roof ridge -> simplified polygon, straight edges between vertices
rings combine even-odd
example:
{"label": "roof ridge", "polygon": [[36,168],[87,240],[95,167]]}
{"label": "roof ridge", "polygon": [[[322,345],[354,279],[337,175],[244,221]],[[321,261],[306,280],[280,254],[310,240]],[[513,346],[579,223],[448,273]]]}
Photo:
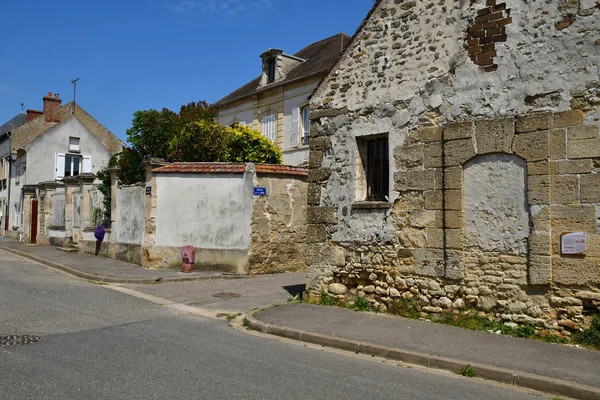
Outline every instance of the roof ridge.
{"label": "roof ridge", "polygon": [[294,52],[294,56],[299,53],[305,50],[310,47],[321,43],[325,41],[330,40],[338,36],[345,36],[349,38],[351,38],[345,32],[341,32],[313,43],[307,45],[303,48],[295,53]]}

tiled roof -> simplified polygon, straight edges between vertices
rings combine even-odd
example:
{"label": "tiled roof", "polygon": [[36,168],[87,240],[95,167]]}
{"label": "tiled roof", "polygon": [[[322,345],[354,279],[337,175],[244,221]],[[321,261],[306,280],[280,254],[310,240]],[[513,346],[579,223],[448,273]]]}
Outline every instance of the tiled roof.
{"label": "tiled roof", "polygon": [[284,165],[262,164],[257,164],[256,167],[256,172],[260,174],[276,174],[287,175],[308,176],[308,169],[306,168],[291,166]]}
{"label": "tiled roof", "polygon": [[[61,123],[71,118],[75,117],[112,153],[120,152],[124,146],[124,143],[96,120],[82,108],[78,105],[74,105],[73,101],[61,106]],[[11,138],[13,147],[17,149],[21,148],[30,143],[58,124],[54,122],[47,123],[44,117],[42,116],[13,129]]]}
{"label": "tiled roof", "polygon": [[246,165],[242,163],[203,163],[195,162],[189,163],[177,162],[153,170],[154,173],[192,173],[196,174],[209,173],[244,173],[246,169]]}
{"label": "tiled roof", "polygon": [[[246,164],[242,163],[209,163],[193,162],[189,163],[177,162],[153,170],[154,173],[173,173],[206,174],[233,173],[244,173],[246,170]],[[273,174],[299,176],[307,176],[309,171],[305,168],[284,165],[264,164],[256,164],[256,172],[259,174]]]}
{"label": "tiled roof", "polygon": [[27,115],[23,113],[20,113],[4,124],[0,126],[0,134],[2,134],[8,131],[11,131],[12,129],[24,124],[27,123]]}
{"label": "tiled roof", "polygon": [[283,80],[278,83],[260,87],[261,75],[213,104],[216,106],[221,106],[259,92],[268,90],[295,81],[317,75],[326,73],[338,58],[350,41],[350,37],[344,33],[341,33],[312,44],[297,52],[294,56],[306,60],[291,70]]}

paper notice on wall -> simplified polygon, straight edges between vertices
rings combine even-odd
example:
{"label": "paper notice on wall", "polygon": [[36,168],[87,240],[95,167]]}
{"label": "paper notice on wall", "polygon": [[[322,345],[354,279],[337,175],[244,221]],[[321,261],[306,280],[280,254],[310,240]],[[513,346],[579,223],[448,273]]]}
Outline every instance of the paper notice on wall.
{"label": "paper notice on wall", "polygon": [[567,255],[585,255],[587,248],[587,240],[585,232],[576,232],[574,233],[564,233],[561,237],[561,253]]}

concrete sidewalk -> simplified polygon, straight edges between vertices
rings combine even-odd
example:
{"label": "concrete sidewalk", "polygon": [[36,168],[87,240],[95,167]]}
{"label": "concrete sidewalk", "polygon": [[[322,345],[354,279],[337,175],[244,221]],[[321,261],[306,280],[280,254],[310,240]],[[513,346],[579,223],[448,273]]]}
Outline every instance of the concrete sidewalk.
{"label": "concrete sidewalk", "polygon": [[292,304],[262,310],[253,316],[247,316],[251,328],[262,332],[313,343],[397,360],[411,364],[457,372],[465,365],[471,364],[479,377],[567,397],[586,399],[600,399],[600,352],[527,339],[516,338],[478,331],[472,331],[430,322],[406,319],[387,315],[354,311],[340,308],[303,304]]}
{"label": "concrete sidewalk", "polygon": [[85,279],[101,282],[128,284],[148,284],[164,282],[199,281],[199,280],[220,279],[250,278],[249,276],[223,272],[203,271],[196,271],[185,274],[176,270],[153,270],[145,269],[137,265],[80,252],[69,253],[58,250],[53,246],[41,246],[24,244],[12,239],[0,238],[0,249],[34,260],[50,267],[55,268]]}

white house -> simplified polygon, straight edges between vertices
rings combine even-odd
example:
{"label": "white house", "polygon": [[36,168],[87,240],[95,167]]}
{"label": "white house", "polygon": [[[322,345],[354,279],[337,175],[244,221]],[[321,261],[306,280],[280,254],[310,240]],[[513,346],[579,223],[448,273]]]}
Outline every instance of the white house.
{"label": "white house", "polygon": [[43,111],[28,111],[28,115],[34,115],[28,122],[9,131],[11,149],[9,191],[8,236],[23,238],[34,243],[37,231],[37,188],[40,183],[51,181],[59,181],[64,178],[85,173],[96,174],[108,160],[111,154],[122,151],[124,143],[104,127],[84,110],[73,102],[61,106],[61,100],[57,94],[48,93],[43,99]]}
{"label": "white house", "polygon": [[262,72],[260,76],[221,99],[214,104],[218,111],[218,122],[225,125],[240,124],[249,126],[259,131],[282,149],[284,165],[299,165],[308,161],[308,145],[310,137],[310,121],[309,98],[319,82],[328,71],[350,41],[350,37],[342,33],[309,45],[292,56],[278,49],[269,49],[260,56],[262,60]]}

